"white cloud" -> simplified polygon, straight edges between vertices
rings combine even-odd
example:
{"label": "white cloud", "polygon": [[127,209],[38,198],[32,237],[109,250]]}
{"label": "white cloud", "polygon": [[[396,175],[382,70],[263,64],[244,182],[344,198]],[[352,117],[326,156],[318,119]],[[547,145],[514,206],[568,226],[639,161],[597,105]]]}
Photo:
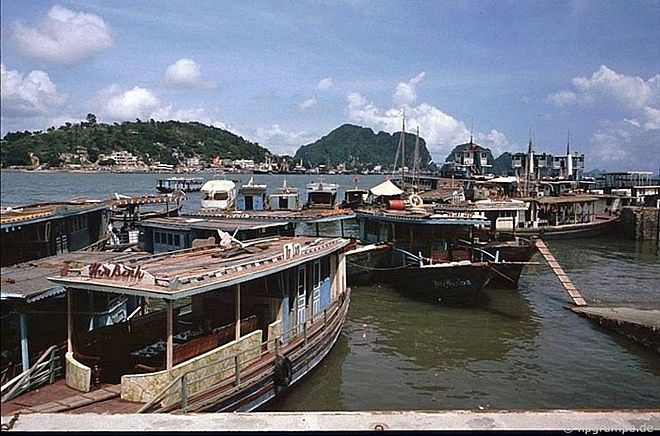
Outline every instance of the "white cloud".
{"label": "white cloud", "polygon": [[660,104],[660,73],[647,80],[637,76],[628,76],[616,72],[603,65],[589,77],[575,77],[572,81],[573,89],[560,91],[546,97],[546,102],[559,106],[577,103],[585,107],[610,105],[614,111],[612,118],[618,111],[621,120],[636,120],[635,124],[644,129],[660,129],[660,112],[658,108]]}
{"label": "white cloud", "polygon": [[409,106],[415,103],[417,98],[416,87],[423,79],[425,75],[425,72],[422,72],[413,78],[407,83],[399,83],[396,88],[393,98],[393,102],[394,106],[399,107]]}
{"label": "white cloud", "polygon": [[200,64],[189,58],[181,58],[167,68],[163,79],[166,84],[175,86],[194,87],[199,87],[209,89],[216,88],[214,83],[203,80]]}
{"label": "white cloud", "polygon": [[91,104],[95,109],[95,113],[101,120],[117,121],[121,122],[138,118],[142,120],[147,120],[151,118],[158,119],[165,119],[169,114],[171,110],[171,106],[160,101],[151,91],[137,86],[129,90],[122,90],[116,85],[111,85],[99,93]]}
{"label": "white cloud", "polygon": [[302,111],[305,111],[314,108],[318,105],[317,99],[313,97],[311,97],[298,104],[298,109]]}
{"label": "white cloud", "polygon": [[628,76],[614,72],[602,64],[599,69],[589,78],[583,77],[575,77],[572,82],[577,89],[579,97],[581,102],[594,102],[609,97],[624,107],[633,108],[643,107],[653,100],[657,103],[658,99],[658,88],[657,84],[659,75],[647,81],[639,77]]}
{"label": "white cloud", "polygon": [[331,77],[327,77],[325,78],[324,78],[319,82],[317,86],[319,90],[327,90],[333,88],[334,85]]}
{"label": "white cloud", "polygon": [[75,64],[94,54],[110,47],[113,43],[112,31],[102,18],[92,14],[81,12],[75,12],[55,4],[49,11],[45,19],[36,28],[31,28],[18,21],[13,24],[13,37],[19,49],[24,55],[54,63]]}
{"label": "white cloud", "polygon": [[[420,136],[425,139],[427,148],[434,157],[435,163],[442,163],[448,154],[453,150],[456,145],[468,142],[470,135],[470,131],[463,122],[454,118],[433,105],[426,103],[421,103],[412,107],[417,98],[416,86],[423,80],[425,73],[421,73],[406,83],[399,83],[394,92],[393,102],[405,106],[406,124],[406,131],[410,133],[415,131],[418,125],[420,130]],[[402,123],[402,111],[400,106],[392,108],[381,108],[376,105],[357,92],[347,94],[348,114],[350,120],[359,124],[368,126],[377,131],[381,130],[391,132],[401,131]],[[495,157],[508,149],[509,144],[504,134],[496,130],[492,130],[486,134],[476,134],[474,140],[484,147],[490,148]]]}
{"label": "white cloud", "polygon": [[33,70],[24,77],[20,72],[13,70],[7,70],[3,64],[0,64],[1,80],[1,93],[0,91],[2,117],[31,116],[45,114],[55,107],[59,107],[63,105],[67,99],[66,95],[58,93],[55,86],[51,81],[47,73],[39,70]]}
{"label": "white cloud", "polygon": [[564,90],[550,95],[544,100],[548,103],[558,106],[562,106],[574,104],[578,98],[574,92],[568,90]]}
{"label": "white cloud", "polygon": [[253,136],[250,140],[258,143],[262,146],[267,148],[277,154],[293,156],[301,144],[307,144],[313,142],[318,139],[303,131],[296,132],[283,130],[279,125],[275,124],[268,128],[258,128]]}

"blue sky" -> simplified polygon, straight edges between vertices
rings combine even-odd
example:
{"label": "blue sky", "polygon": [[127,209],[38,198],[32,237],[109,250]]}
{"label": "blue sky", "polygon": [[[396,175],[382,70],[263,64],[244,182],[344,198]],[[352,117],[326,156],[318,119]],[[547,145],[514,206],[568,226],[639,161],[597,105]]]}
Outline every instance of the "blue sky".
{"label": "blue sky", "polygon": [[324,0],[200,1],[40,1],[4,0],[0,3],[2,68],[1,135],[11,131],[38,130],[82,120],[91,112],[103,123],[153,119],[195,121],[226,129],[280,154],[292,154],[346,122],[392,133],[401,130],[401,114],[405,108],[407,132],[419,130],[436,162],[443,162],[455,145],[467,142],[472,134],[476,143],[491,149],[496,157],[504,151],[525,151],[531,134],[536,152],[563,154],[570,139],[570,150],[586,156],[586,169],[659,171],[660,154],[660,0],[505,1]]}

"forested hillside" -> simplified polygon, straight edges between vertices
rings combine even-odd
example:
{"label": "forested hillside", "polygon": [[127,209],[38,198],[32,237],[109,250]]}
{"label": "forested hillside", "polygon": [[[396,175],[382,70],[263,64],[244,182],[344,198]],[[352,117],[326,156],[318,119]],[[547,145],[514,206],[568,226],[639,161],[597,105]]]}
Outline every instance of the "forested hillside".
{"label": "forested hillside", "polygon": [[97,163],[101,155],[109,156],[114,151],[128,151],[148,164],[156,162],[176,165],[186,158],[197,157],[210,161],[217,156],[227,159],[253,159],[257,162],[261,162],[269,151],[258,144],[246,140],[228,131],[195,122],[185,122],[171,121],[160,122],[152,120],[145,122],[139,120],[110,125],[96,122],[96,116],[89,114],[86,121],[78,124],[68,123],[58,128],[51,128],[46,131],[9,133],[2,139],[1,156],[2,167],[15,166],[30,166],[35,160],[35,155],[42,166],[58,167],[65,161],[72,163]]}
{"label": "forested hillside", "polygon": [[[295,154],[296,161],[302,160],[305,165],[313,167],[320,165],[335,166],[344,162],[347,170],[367,168],[372,168],[376,165],[380,165],[385,169],[393,166],[401,133],[397,132],[393,134],[385,132],[374,133],[372,129],[348,124],[344,124],[313,143],[301,146]],[[406,166],[413,168],[414,153],[416,138],[414,134],[407,133],[405,139],[405,156]],[[419,162],[422,170],[429,169],[431,158],[423,138],[419,138]],[[396,167],[401,167],[399,154],[399,162]]]}

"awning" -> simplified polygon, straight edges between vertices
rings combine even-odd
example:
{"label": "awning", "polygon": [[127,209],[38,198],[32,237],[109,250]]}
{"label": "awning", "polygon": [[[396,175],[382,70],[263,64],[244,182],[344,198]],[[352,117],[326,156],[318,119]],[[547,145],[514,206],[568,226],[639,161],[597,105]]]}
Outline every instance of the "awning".
{"label": "awning", "polygon": [[372,195],[377,196],[395,196],[404,193],[404,191],[397,187],[394,183],[389,180],[387,180],[382,183],[374,187],[369,190]]}

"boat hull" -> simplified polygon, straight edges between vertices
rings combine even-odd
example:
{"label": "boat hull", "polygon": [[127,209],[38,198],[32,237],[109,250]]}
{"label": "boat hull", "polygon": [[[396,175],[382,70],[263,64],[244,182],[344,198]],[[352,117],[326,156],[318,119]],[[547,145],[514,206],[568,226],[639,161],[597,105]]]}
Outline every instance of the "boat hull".
{"label": "boat hull", "polygon": [[203,410],[205,412],[246,412],[253,411],[264,405],[277,396],[287,391],[296,383],[313,370],[325,357],[333,347],[339,337],[346,318],[350,301],[350,291],[347,291],[345,299],[342,304],[341,313],[337,320],[326,330],[324,336],[315,344],[307,349],[301,354],[297,352],[299,345],[292,343],[282,348],[282,355],[291,360],[291,382],[286,386],[277,386],[275,380],[276,376],[273,370],[267,377],[263,377],[260,382],[256,383],[248,388],[242,389],[226,399]]}
{"label": "boat hull", "polygon": [[473,297],[485,288],[493,275],[488,263],[477,263],[467,262],[463,264],[452,262],[453,263],[418,266],[409,266],[402,268],[381,269],[374,271],[374,278],[378,281],[396,288],[407,294],[435,301],[446,298],[456,298]]}
{"label": "boat hull", "polygon": [[346,253],[347,259],[347,280],[352,285],[369,283],[374,271],[386,267],[391,258],[392,244],[386,243],[380,244],[371,244],[358,246]]}

